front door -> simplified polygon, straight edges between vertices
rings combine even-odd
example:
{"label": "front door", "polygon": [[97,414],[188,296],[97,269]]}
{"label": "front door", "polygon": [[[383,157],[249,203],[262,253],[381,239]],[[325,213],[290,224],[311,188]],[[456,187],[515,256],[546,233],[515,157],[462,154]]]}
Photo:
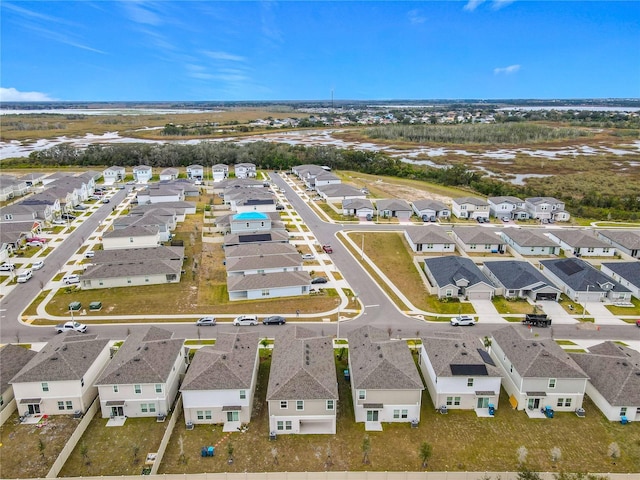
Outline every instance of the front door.
{"label": "front door", "polygon": [[28,404],[28,411],[30,415],[40,414],[40,405],[38,404]]}
{"label": "front door", "polygon": [[538,398],[529,398],[528,401],[528,406],[529,410],[536,409],[538,409],[540,404],[540,399]]}
{"label": "front door", "polygon": [[378,421],[378,413],[380,413],[376,410],[368,410],[367,413],[367,421],[371,421],[376,422]]}
{"label": "front door", "polygon": [[239,421],[239,412],[237,411],[228,411],[227,414],[227,422],[235,422]]}
{"label": "front door", "polygon": [[477,408],[488,408],[489,402],[489,397],[479,397],[477,400]]}

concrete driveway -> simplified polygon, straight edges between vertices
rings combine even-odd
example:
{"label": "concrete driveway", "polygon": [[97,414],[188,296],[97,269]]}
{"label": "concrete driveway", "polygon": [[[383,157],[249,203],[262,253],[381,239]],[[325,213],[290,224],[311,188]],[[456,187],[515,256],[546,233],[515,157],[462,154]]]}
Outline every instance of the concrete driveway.
{"label": "concrete driveway", "polygon": [[508,323],[496,309],[491,300],[472,300],[470,301],[476,312],[479,321],[485,323],[495,323],[506,324]]}
{"label": "concrete driveway", "polygon": [[548,315],[548,317],[552,319],[552,325],[559,324],[574,324],[578,322],[572,315],[568,314],[560,304],[554,301],[537,301],[536,304],[541,307],[544,313]]}
{"label": "concrete driveway", "polygon": [[594,317],[594,324],[620,325],[627,323],[621,320],[615,316],[607,309],[603,303],[599,302],[587,302],[586,305],[587,317]]}

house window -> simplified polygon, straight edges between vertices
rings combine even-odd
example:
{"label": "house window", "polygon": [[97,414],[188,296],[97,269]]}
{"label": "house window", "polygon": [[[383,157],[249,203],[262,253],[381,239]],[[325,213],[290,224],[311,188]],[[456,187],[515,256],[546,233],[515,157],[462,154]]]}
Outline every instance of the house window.
{"label": "house window", "polygon": [[156,410],[155,403],[150,403],[149,406],[149,412],[152,413],[156,412]]}
{"label": "house window", "polygon": [[620,412],[620,416],[626,416],[627,412],[627,407],[621,407]]}
{"label": "house window", "polygon": [[142,414],[143,413],[147,413],[148,411],[148,404],[144,403],[140,405]]}
{"label": "house window", "polygon": [[326,409],[331,411],[334,410],[334,405],[335,407],[334,400],[327,400],[326,405]]}
{"label": "house window", "polygon": [[394,411],[393,409],[393,418],[395,419],[399,419],[400,417],[400,410],[395,409]]}
{"label": "house window", "polygon": [[133,237],[129,237],[129,242],[132,243],[133,243],[134,239],[133,241]]}
{"label": "house window", "polygon": [[257,272],[259,274],[264,274],[265,272],[265,270],[263,269],[258,269]]}
{"label": "house window", "polygon": [[491,245],[487,244],[485,244],[485,250],[491,250]]}
{"label": "house window", "polygon": [[475,250],[476,248],[476,244],[470,244],[469,248],[472,250]]}
{"label": "house window", "polygon": [[566,397],[564,406],[567,407],[571,407],[572,401],[572,399],[571,398],[567,398]]}
{"label": "house window", "polygon": [[455,406],[459,406],[461,402],[461,397],[457,396],[458,397],[454,397],[454,404]]}
{"label": "house window", "polygon": [[242,399],[246,399],[246,390],[240,390],[239,395],[241,400]]}
{"label": "house window", "polygon": [[145,281],[147,284],[150,280],[149,277],[145,277]]}
{"label": "house window", "polygon": [[158,393],[163,393],[163,388],[162,384],[155,384],[155,392]]}
{"label": "house window", "polygon": [[58,410],[64,410],[64,403],[63,401],[59,401],[57,402],[58,408]]}
{"label": "house window", "polygon": [[358,393],[358,399],[361,400],[365,400],[366,398],[366,391],[364,390],[359,390]]}
{"label": "house window", "polygon": [[139,385],[134,385],[134,393],[139,394],[141,394],[141,385],[137,384]]}
{"label": "house window", "polygon": [[610,248],[603,248],[603,253],[608,253],[610,250]]}
{"label": "house window", "polygon": [[41,384],[42,390],[43,392],[47,392],[49,391],[49,387],[47,382],[42,382]]}
{"label": "house window", "polygon": [[73,408],[73,402],[71,401],[66,401],[66,409],[68,410],[72,410]]}
{"label": "house window", "polygon": [[203,412],[204,411],[197,411],[196,414],[196,416],[198,420],[202,420],[204,419]]}
{"label": "house window", "polygon": [[445,291],[447,292],[445,293],[446,297],[452,297],[453,293],[453,290],[449,289]]}
{"label": "house window", "polygon": [[562,407],[564,403],[564,398],[558,398],[557,401],[557,407]]}
{"label": "house window", "polygon": [[212,412],[209,410],[204,412],[204,416],[206,420],[211,420],[212,418]]}
{"label": "house window", "polygon": [[446,400],[446,405],[449,406],[453,405],[453,397],[447,397]]}
{"label": "house window", "polygon": [[127,278],[127,283],[129,284],[133,283],[132,282],[131,278]]}
{"label": "house window", "polygon": [[280,401],[280,408],[283,409],[287,409],[288,407],[288,402],[286,401]]}
{"label": "house window", "polygon": [[300,400],[296,401],[296,409],[297,411],[301,411],[304,410],[304,401]]}
{"label": "house window", "polygon": [[467,382],[467,386],[469,387],[473,387],[474,381],[474,379],[472,378],[468,378]]}
{"label": "house window", "polygon": [[11,214],[5,214],[4,217],[5,220],[11,220],[13,219],[13,215]]}
{"label": "house window", "polygon": [[554,378],[550,378],[548,384],[548,388],[555,388],[556,384],[556,379]]}
{"label": "house window", "polygon": [[408,417],[408,411],[407,409],[403,409],[402,411],[401,409],[401,418],[403,419],[407,419]]}
{"label": "house window", "polygon": [[113,385],[113,387],[112,388],[114,393],[118,393],[119,389],[119,386],[117,385]]}
{"label": "house window", "polygon": [[429,244],[427,244],[427,249],[433,249],[434,247],[435,246],[431,243]]}
{"label": "house window", "polygon": [[277,430],[281,431],[284,430],[284,422],[282,421],[278,421],[277,424]]}
{"label": "house window", "polygon": [[285,421],[285,430],[291,431],[292,429],[292,422],[290,421]]}
{"label": "house window", "polygon": [[592,247],[588,247],[587,250],[588,253],[594,253],[595,249]]}
{"label": "house window", "polygon": [[270,294],[270,290],[268,289],[262,289],[262,293],[261,291],[263,297],[265,296],[269,296]]}

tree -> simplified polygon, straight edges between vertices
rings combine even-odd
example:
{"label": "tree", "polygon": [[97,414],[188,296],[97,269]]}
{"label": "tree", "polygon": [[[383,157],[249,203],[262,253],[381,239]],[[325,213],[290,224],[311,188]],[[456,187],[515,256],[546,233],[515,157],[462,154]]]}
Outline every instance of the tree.
{"label": "tree", "polygon": [[423,469],[427,467],[428,460],[431,458],[432,454],[432,447],[429,443],[425,442],[424,442],[420,445],[419,452],[419,456],[422,462],[422,467]]}
{"label": "tree", "polygon": [[362,443],[363,461],[362,459],[363,464],[370,464],[369,453],[371,449],[371,444],[370,439],[368,435],[365,435],[363,439]]}
{"label": "tree", "polygon": [[228,462],[228,464],[232,464],[234,460],[233,458],[234,448],[233,444],[230,441],[227,446]]}

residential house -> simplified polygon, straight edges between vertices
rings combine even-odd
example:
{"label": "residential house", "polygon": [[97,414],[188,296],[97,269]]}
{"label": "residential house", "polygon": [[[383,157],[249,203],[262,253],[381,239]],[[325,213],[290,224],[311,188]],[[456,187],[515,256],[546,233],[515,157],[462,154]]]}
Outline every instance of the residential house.
{"label": "residential house", "polygon": [[146,205],[138,205],[131,210],[130,215],[144,215],[150,212],[158,210],[165,212],[169,211],[175,214],[177,222],[183,222],[188,214],[195,214],[196,210],[196,206],[195,203],[184,201],[171,201],[169,202],[163,202]]}
{"label": "residential house", "polygon": [[488,202],[476,197],[460,197],[458,198],[453,198],[451,211],[457,218],[466,219],[476,219],[480,217],[489,220],[490,211]]}
{"label": "residential house", "polygon": [[342,204],[343,216],[355,216],[362,220],[365,219],[371,220],[376,215],[376,211],[372,203],[369,199],[353,198],[355,199],[347,199],[343,200]]}
{"label": "residential house", "polygon": [[256,178],[256,165],[252,163],[240,163],[235,165],[234,169],[236,178]]}
{"label": "residential house", "polygon": [[3,226],[3,229],[6,228],[8,223],[33,223],[38,221],[38,211],[31,206],[18,203],[13,204],[0,207],[0,222]]}
{"label": "residential house", "polygon": [[23,179],[32,192],[37,185],[42,185],[44,178],[46,178],[46,174],[42,173],[38,173],[30,172],[32,173],[25,174],[20,177],[21,181]]}
{"label": "residential house", "polygon": [[640,259],[640,230],[599,230],[595,232],[599,238],[613,246],[618,251],[634,258]]}
{"label": "residential house", "polygon": [[490,215],[500,219],[505,218],[519,220],[525,220],[529,218],[529,214],[525,207],[525,201],[517,197],[511,196],[499,196],[495,197],[489,197],[488,200]]}
{"label": "residential house", "polygon": [[413,212],[410,204],[406,201],[399,199],[381,199],[376,201],[376,207],[380,216],[384,218],[398,218],[399,221],[409,221]]}
{"label": "residential house", "polygon": [[335,184],[331,185],[325,185],[317,188],[316,190],[319,197],[324,200],[330,203],[340,203],[347,199],[365,199],[366,195],[365,193],[353,186],[344,184]]}
{"label": "residential house", "polygon": [[181,388],[185,423],[189,425],[202,424],[223,424],[223,431],[238,431],[242,423],[250,423],[259,366],[259,336],[257,332],[237,332],[233,333],[217,333],[215,345],[207,345],[197,350],[182,383]]}
{"label": "residential house", "polygon": [[229,276],[236,275],[244,276],[249,275],[262,275],[280,272],[302,271],[302,258],[298,252],[291,254],[261,256],[253,254],[243,257],[227,258],[225,262],[226,269]]}
{"label": "residential house", "polygon": [[231,178],[215,183],[214,182],[213,190],[214,194],[223,195],[224,193],[229,194],[231,188],[238,189],[246,188],[250,188],[265,189],[265,182],[247,178]]}
{"label": "residential house", "polygon": [[152,167],[144,165],[141,165],[133,167],[133,176],[136,183],[140,183],[145,184],[149,182],[152,178]]}
{"label": "residential house", "polygon": [[36,355],[36,351],[14,344],[7,344],[0,348],[0,412],[2,412],[2,418],[5,418],[5,409],[10,408],[9,413],[13,411],[15,406],[15,402],[12,403],[14,396],[13,388],[9,381]]}
{"label": "residential house", "polygon": [[607,419],[611,421],[620,421],[623,417],[630,422],[640,421],[640,353],[636,350],[611,341],[607,341],[588,348],[588,353],[569,353],[570,356],[590,378],[586,388],[586,393]]}
{"label": "residential house", "polygon": [[268,198],[251,198],[235,199],[235,211],[239,213],[246,212],[276,212],[276,201],[274,197],[270,195]]}
{"label": "residential house", "polygon": [[186,173],[188,179],[193,180],[197,182],[202,182],[204,179],[204,168],[202,165],[198,165],[194,164],[195,165],[190,165],[186,167]]}
{"label": "residential house", "polygon": [[503,252],[507,249],[505,243],[500,235],[500,231],[497,229],[478,226],[472,227],[457,227],[452,229],[451,234],[452,237],[463,251],[470,254],[479,253],[494,253]]}
{"label": "residential house", "polygon": [[269,430],[274,434],[335,434],[338,391],[332,338],[318,335],[314,332],[297,326],[287,329],[276,337],[274,345],[266,398],[269,412]]}
{"label": "residential house", "polygon": [[595,302],[607,299],[613,302],[630,302],[631,296],[631,291],[588,263],[578,258],[572,257],[563,259],[541,260],[542,272],[571,299],[576,302]]}
{"label": "residential house", "polygon": [[14,175],[0,174],[0,201],[6,201],[13,198],[23,196],[29,192],[29,187],[24,179],[15,177]]}
{"label": "residential house", "polygon": [[572,254],[579,257],[583,256],[602,257],[613,257],[616,253],[614,248],[608,243],[598,238],[592,230],[559,230],[553,229],[548,232],[549,238],[560,246],[560,247],[567,254]]}
{"label": "residential house", "polygon": [[504,228],[500,233],[504,241],[519,254],[527,256],[541,256],[556,255],[560,253],[560,247],[540,231],[532,229],[508,228]]}
{"label": "residential house", "polygon": [[102,418],[123,417],[164,417],[171,411],[177,396],[181,376],[185,373],[187,364],[186,355],[183,351],[184,339],[173,338],[173,332],[152,326],[134,330],[119,348],[96,382],[99,393]]}
{"label": "residential house", "polygon": [[263,257],[271,255],[289,255],[300,254],[293,244],[287,243],[260,243],[258,244],[247,244],[225,247],[225,257],[228,260],[250,256],[254,256]]}
{"label": "residential house", "polygon": [[124,228],[112,230],[102,234],[102,244],[104,250],[125,249],[148,248],[156,247],[160,245],[160,237],[159,228],[152,226],[142,226],[133,224]]}
{"label": "residential house", "polygon": [[83,334],[70,331],[61,334],[49,341],[8,383],[12,384],[19,415],[55,415],[84,413],[89,407],[97,396],[95,381],[109,360],[110,352],[108,339],[99,339],[97,335]]}
{"label": "residential house", "polygon": [[404,236],[413,252],[426,254],[429,253],[453,253],[455,250],[455,243],[442,227],[435,225],[423,225],[425,226],[406,227],[404,231]]}
{"label": "residential house", "polygon": [[232,275],[227,277],[227,287],[229,299],[233,301],[238,300],[250,300],[305,295],[309,295],[311,278],[307,271],[284,271],[271,273],[248,275],[243,276],[237,275]]}
{"label": "residential house", "polygon": [[104,185],[112,185],[119,182],[123,182],[126,176],[126,172],[124,167],[116,166],[111,166],[102,171],[102,173],[104,180]]}
{"label": "residential house", "polygon": [[482,347],[483,345],[477,337],[470,335],[458,336],[423,336],[421,341],[419,366],[431,397],[434,407],[438,408],[475,410],[479,416],[489,416],[489,405],[497,410],[498,406],[501,384],[501,372],[489,355]]}
{"label": "residential house", "polygon": [[171,168],[166,168],[161,171],[159,177],[160,181],[168,181],[175,180],[178,178],[179,174],[179,170],[176,168],[169,167]]}
{"label": "residential house", "polygon": [[639,299],[640,299],[640,262],[634,261],[629,262],[603,262],[601,265],[601,272],[604,274],[609,276],[623,286],[631,291],[632,295]]}
{"label": "residential house", "polygon": [[91,265],[82,273],[80,285],[83,290],[94,289],[176,283],[180,282],[184,257],[184,247],[170,247],[161,246],[153,248],[123,249],[111,250],[96,250]]}
{"label": "residential house", "polygon": [[501,295],[508,299],[528,299],[533,302],[547,300],[554,301],[558,301],[561,294],[561,290],[551,283],[541,272],[528,262],[524,261],[509,260],[505,261],[492,261],[484,262],[483,271],[488,278],[496,285],[495,295]]}
{"label": "residential house", "polygon": [[424,387],[407,343],[403,340],[392,340],[386,331],[369,326],[363,326],[348,334],[350,378],[354,409],[355,422],[365,422],[365,430],[382,430],[381,422],[406,423],[412,422],[416,423],[420,421],[421,398]]}
{"label": "residential house", "polygon": [[172,235],[171,231],[175,228],[175,223],[171,223],[171,217],[167,216],[157,215],[153,213],[141,216],[122,216],[115,219],[112,224],[114,230],[118,230],[126,228],[130,226],[145,227],[158,230],[159,240],[161,242],[167,242],[172,239]]}
{"label": "residential house", "polygon": [[231,234],[237,234],[253,232],[267,232],[271,230],[271,218],[265,213],[257,211],[246,211],[248,212],[238,213],[232,216],[230,223]]}
{"label": "residential house", "polygon": [[337,185],[341,184],[341,179],[335,175],[329,172],[322,170],[322,172],[315,175],[311,176],[305,180],[306,187],[316,190],[319,188],[330,185]]}
{"label": "residential house", "polygon": [[[215,217],[214,224],[218,233],[231,233],[231,222],[238,213],[231,213]],[[280,217],[279,212],[275,211],[276,212],[258,212],[265,215],[271,226],[271,231],[278,231],[282,233],[286,233],[286,229],[284,223]],[[241,214],[247,214],[252,212],[244,212]]]}
{"label": "residential house", "polygon": [[552,197],[531,197],[525,199],[525,209],[529,212],[530,218],[537,219],[543,221],[569,221],[570,217],[569,212],[565,211],[565,203]]}
{"label": "residential house", "polygon": [[481,300],[490,299],[494,296],[495,287],[470,258],[451,256],[441,256],[443,257],[426,258],[424,264],[425,273],[438,298],[456,298],[470,300]]}
{"label": "residential house", "polygon": [[411,203],[411,205],[415,214],[424,221],[433,221],[440,218],[449,218],[451,214],[450,209],[443,203],[439,201],[430,199],[420,199],[422,200],[417,200]]}
{"label": "residential house", "polygon": [[572,412],[582,406],[587,383],[589,377],[571,357],[551,337],[531,336],[528,329],[523,326],[507,326],[493,331],[491,339],[491,356],[502,371],[503,380],[502,384],[508,394],[511,406],[520,410],[525,410],[530,417],[537,418],[545,417],[539,409],[550,407],[556,411]]}
{"label": "residential house", "polygon": [[172,202],[183,202],[185,197],[184,187],[175,183],[155,183],[147,186],[143,189],[137,192],[136,197],[138,205],[152,204],[156,204]]}
{"label": "residential house", "polygon": [[224,164],[216,164],[211,167],[212,169],[212,174],[213,182],[216,183],[221,182],[228,178],[228,165]]}

